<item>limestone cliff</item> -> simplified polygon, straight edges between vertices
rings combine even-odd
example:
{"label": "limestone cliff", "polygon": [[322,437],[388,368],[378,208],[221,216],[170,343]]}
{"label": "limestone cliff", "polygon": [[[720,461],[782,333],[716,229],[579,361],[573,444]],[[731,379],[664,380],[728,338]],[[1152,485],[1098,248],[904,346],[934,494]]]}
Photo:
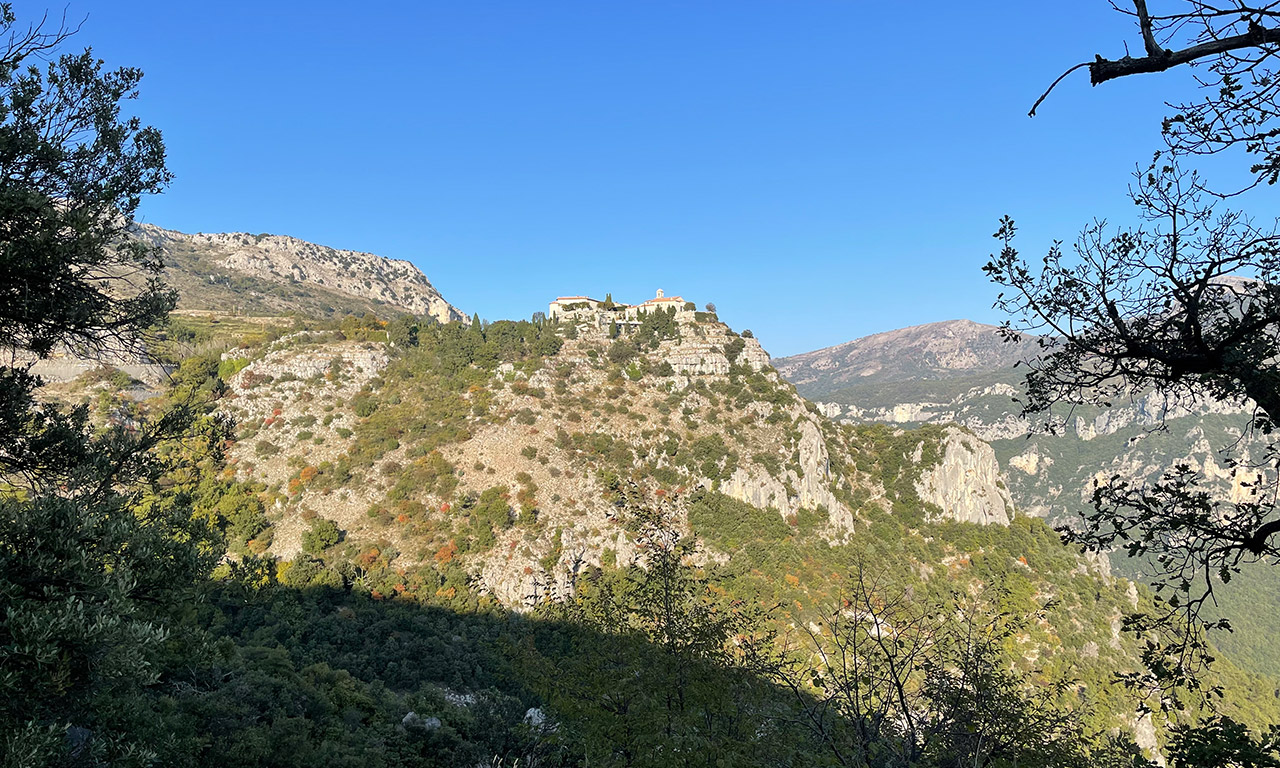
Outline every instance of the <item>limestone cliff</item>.
{"label": "limestone cliff", "polygon": [[948,427],[940,446],[941,459],[938,463],[925,469],[916,485],[916,489],[923,501],[937,505],[945,517],[959,521],[983,524],[1007,524],[1012,516],[1014,506],[992,447],[964,430]]}

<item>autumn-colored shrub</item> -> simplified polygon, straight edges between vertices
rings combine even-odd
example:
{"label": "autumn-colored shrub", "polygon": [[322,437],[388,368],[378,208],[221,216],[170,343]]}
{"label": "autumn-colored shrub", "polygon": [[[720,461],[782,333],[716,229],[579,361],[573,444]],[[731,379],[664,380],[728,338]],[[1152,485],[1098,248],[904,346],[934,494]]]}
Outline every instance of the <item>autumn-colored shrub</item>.
{"label": "autumn-colored shrub", "polygon": [[434,558],[437,563],[444,564],[452,561],[458,549],[456,543],[451,540],[445,545],[439,548],[434,554]]}

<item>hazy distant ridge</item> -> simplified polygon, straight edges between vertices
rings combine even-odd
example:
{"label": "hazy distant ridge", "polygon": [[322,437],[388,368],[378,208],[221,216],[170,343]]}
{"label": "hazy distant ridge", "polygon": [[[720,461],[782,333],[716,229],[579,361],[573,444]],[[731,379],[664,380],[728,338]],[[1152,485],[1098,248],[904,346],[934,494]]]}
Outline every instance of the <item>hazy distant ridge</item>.
{"label": "hazy distant ridge", "polygon": [[1010,368],[1030,350],[1028,343],[1016,344],[1005,343],[998,334],[997,327],[966,320],[952,320],[921,325],[880,333],[819,350],[773,360],[773,365],[807,397],[818,398],[844,386],[873,378],[878,381],[903,381],[946,378]]}

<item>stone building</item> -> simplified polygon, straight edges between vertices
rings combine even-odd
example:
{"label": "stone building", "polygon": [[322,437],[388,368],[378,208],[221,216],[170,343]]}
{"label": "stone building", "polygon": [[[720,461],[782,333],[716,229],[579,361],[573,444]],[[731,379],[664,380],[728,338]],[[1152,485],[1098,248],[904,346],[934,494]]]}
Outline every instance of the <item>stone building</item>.
{"label": "stone building", "polygon": [[628,313],[636,317],[643,314],[658,310],[676,309],[678,319],[685,312],[692,314],[692,310],[685,310],[685,301],[681,296],[665,297],[663,289],[657,289],[656,297],[634,306],[628,308]]}
{"label": "stone building", "polygon": [[594,312],[600,309],[604,302],[585,296],[568,296],[559,297],[550,303],[547,317],[554,320],[573,315],[579,312],[586,311]]}
{"label": "stone building", "polygon": [[642,315],[658,310],[674,309],[678,320],[692,319],[693,310],[685,308],[687,303],[681,296],[666,297],[663,290],[657,289],[655,297],[639,304],[633,305],[617,302],[606,308],[606,303],[586,296],[569,296],[559,297],[550,303],[547,315],[552,320],[568,319],[590,322],[604,321],[630,325],[638,325]]}

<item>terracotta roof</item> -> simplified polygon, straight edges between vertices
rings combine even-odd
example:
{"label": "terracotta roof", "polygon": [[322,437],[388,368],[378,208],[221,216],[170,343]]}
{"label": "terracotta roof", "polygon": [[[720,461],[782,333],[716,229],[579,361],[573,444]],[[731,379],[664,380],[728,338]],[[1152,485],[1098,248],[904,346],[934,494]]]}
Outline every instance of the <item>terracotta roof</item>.
{"label": "terracotta roof", "polygon": [[663,302],[684,302],[683,297],[661,297],[648,300],[643,303],[648,304]]}
{"label": "terracotta roof", "polygon": [[586,296],[563,296],[561,297],[557,297],[556,301],[558,302],[563,301],[578,300],[595,301],[599,301]]}

